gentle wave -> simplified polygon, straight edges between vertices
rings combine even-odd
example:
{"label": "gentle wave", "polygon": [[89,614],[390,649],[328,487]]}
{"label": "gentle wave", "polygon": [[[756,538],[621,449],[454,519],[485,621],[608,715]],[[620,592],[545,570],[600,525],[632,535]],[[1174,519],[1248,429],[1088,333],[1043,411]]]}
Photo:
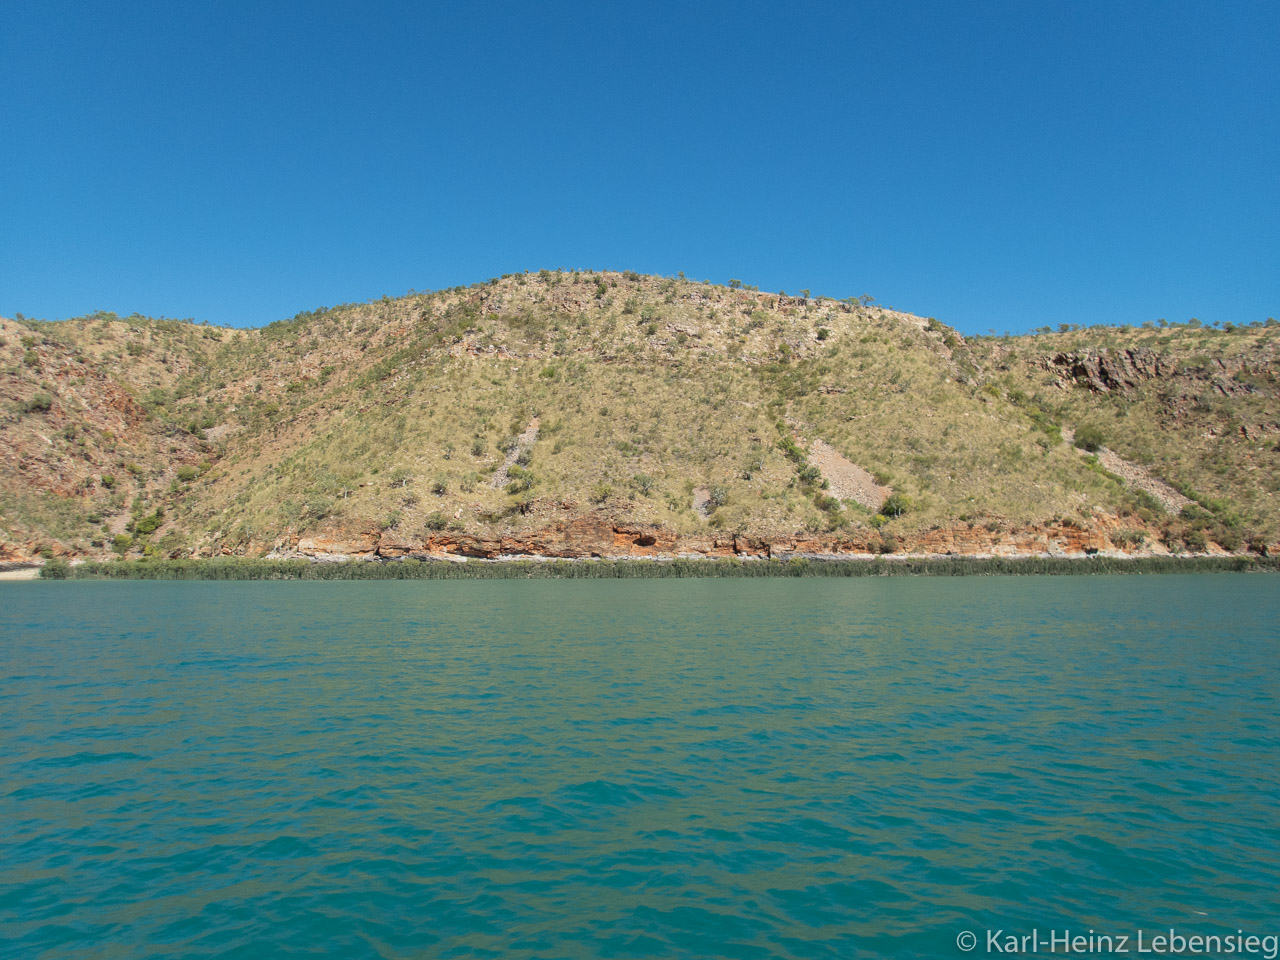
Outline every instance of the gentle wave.
{"label": "gentle wave", "polygon": [[1269,576],[862,581],[645,581],[278,584],[10,584],[0,604],[0,773],[0,957],[28,958],[377,957],[954,957],[960,930],[1181,928],[1186,933],[1266,932],[1280,912],[1280,826],[1274,816],[1280,667],[1273,651],[1280,601]]}

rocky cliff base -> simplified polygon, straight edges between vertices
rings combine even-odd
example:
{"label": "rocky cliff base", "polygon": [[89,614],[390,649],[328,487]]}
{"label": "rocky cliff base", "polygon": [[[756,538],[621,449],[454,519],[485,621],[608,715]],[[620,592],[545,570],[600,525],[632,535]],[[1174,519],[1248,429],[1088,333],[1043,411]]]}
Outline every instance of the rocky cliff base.
{"label": "rocky cliff base", "polygon": [[[1091,524],[1064,520],[1009,529],[996,525],[964,524],[897,536],[869,531],[852,535],[836,534],[681,536],[655,525],[620,523],[601,516],[589,515],[554,524],[525,536],[487,536],[445,532],[423,538],[408,538],[393,530],[335,528],[320,534],[288,537],[269,546],[258,543],[238,552],[226,547],[206,555],[240,555],[278,559],[305,558],[318,560],[381,559],[546,558],[550,559],[693,558],[751,558],[915,556],[1004,557],[1172,556],[1180,552],[1159,541],[1157,531],[1145,529],[1133,519],[1099,515]],[[1228,556],[1234,553],[1210,541],[1198,555]],[[1280,545],[1252,544],[1251,551],[1260,555],[1280,555]]]}

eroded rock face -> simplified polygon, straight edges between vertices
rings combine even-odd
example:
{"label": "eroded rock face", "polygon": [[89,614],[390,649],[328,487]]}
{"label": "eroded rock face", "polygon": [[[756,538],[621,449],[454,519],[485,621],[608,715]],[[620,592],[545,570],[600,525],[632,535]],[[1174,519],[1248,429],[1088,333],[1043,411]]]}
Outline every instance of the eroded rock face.
{"label": "eroded rock face", "polygon": [[1176,366],[1150,349],[1138,348],[1120,351],[1114,354],[1106,352],[1060,353],[1051,358],[1049,364],[1078,384],[1100,393],[1131,388],[1146,380],[1175,375]]}
{"label": "eroded rock face", "polygon": [[296,551],[305,555],[323,557],[343,556],[360,558],[373,556],[380,542],[379,532],[372,530],[359,531],[339,528],[313,535],[299,538],[295,547]]}
{"label": "eroded rock face", "polygon": [[397,531],[388,530],[383,532],[378,538],[376,552],[379,557],[390,559],[401,558],[411,556],[420,551],[420,545],[409,538],[404,537]]}
{"label": "eroded rock face", "polygon": [[34,544],[21,544],[6,542],[0,542],[0,563],[29,563],[34,561],[35,557],[33,549]]}
{"label": "eroded rock face", "polygon": [[592,514],[556,523],[527,535],[492,537],[443,532],[416,539],[394,530],[380,532],[338,528],[276,545],[293,553],[317,558],[416,559],[531,557],[554,559],[653,557],[730,557],[776,559],[805,556],[868,557],[884,554],[962,556],[1046,556],[1079,557],[1102,553],[1164,553],[1153,530],[1141,546],[1118,534],[1143,527],[1136,518],[1099,517],[1092,523],[1065,520],[1006,529],[966,523],[887,538],[872,530],[853,534],[812,534],[766,537],[735,535],[681,536],[653,524],[621,523]]}
{"label": "eroded rock face", "polygon": [[[1011,526],[964,523],[893,535],[869,530],[840,534],[819,533],[784,536],[713,535],[682,536],[653,524],[620,522],[590,513],[520,536],[484,536],[444,531],[416,539],[397,530],[381,531],[356,524],[340,525],[305,536],[294,535],[275,542],[232,545],[219,542],[207,544],[196,553],[201,556],[254,556],[307,557],[318,560],[489,559],[528,557],[552,559],[697,558],[789,559],[797,557],[868,558],[881,555],[911,556],[1000,557],[1048,556],[1074,558],[1097,554],[1166,555],[1170,552],[1159,540],[1159,529],[1145,525],[1136,517],[1095,516],[1091,521],[1066,520]],[[38,543],[0,543],[0,562],[30,562],[38,556]],[[1249,549],[1261,555],[1280,555],[1280,545],[1258,542]],[[1227,554],[1217,544],[1208,544],[1209,554]],[[59,545],[52,546],[55,556],[68,555]]]}
{"label": "eroded rock face", "polygon": [[1202,367],[1188,367],[1180,369],[1174,361],[1148,348],[1135,348],[1115,351],[1088,351],[1080,353],[1059,353],[1040,362],[1042,367],[1055,372],[1064,379],[1097,393],[1124,392],[1150,380],[1179,378],[1209,383],[1221,396],[1236,396],[1255,393],[1257,389],[1252,385],[1232,378],[1239,372],[1256,373],[1262,369],[1238,357],[1214,358]]}
{"label": "eroded rock face", "polygon": [[[632,524],[617,524],[596,516],[589,515],[557,523],[528,535],[487,538],[455,533],[439,533],[417,540],[404,537],[396,531],[385,531],[379,539],[376,550],[377,556],[384,558],[450,556],[490,558],[505,556],[533,556],[555,558],[670,556],[678,550],[678,540],[674,534],[654,525]],[[307,552],[299,541],[298,552]]]}
{"label": "eroded rock face", "polygon": [[[456,533],[440,533],[418,540],[405,538],[395,531],[385,531],[377,541],[376,556],[388,559],[408,557],[426,558],[448,556],[487,558],[530,556],[560,559],[697,556],[771,556],[772,544],[766,540],[742,537],[681,537],[656,525],[613,522],[593,514],[554,524],[528,535],[488,538]],[[323,553],[357,555],[356,546],[362,546],[349,536],[322,536],[298,539],[295,549],[300,553],[311,554],[319,547]]]}

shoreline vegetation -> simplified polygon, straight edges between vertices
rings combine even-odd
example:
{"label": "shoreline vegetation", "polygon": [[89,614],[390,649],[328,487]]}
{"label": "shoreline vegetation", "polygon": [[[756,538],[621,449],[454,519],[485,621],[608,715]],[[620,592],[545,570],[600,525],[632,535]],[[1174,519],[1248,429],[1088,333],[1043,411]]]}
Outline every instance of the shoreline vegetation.
{"label": "shoreline vegetation", "polygon": [[226,559],[132,560],[70,564],[56,559],[39,567],[39,580],[352,580],[723,578],[760,577],[987,576],[1254,572],[1280,572],[1280,557],[1153,557],[1121,558],[1096,556],[1081,558],[1033,557],[1009,558],[990,557],[840,558],[795,558],[780,560],[722,558],[529,560],[413,560],[322,562],[303,560]]}

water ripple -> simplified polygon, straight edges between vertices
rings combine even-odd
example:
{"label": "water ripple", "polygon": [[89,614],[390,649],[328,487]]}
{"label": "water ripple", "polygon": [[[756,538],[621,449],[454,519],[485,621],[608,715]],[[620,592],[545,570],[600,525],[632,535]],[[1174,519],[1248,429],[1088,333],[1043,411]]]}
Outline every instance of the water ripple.
{"label": "water ripple", "polygon": [[1280,826],[1275,817],[1280,672],[1273,648],[1280,601],[1269,577],[942,579],[938,580],[279,584],[0,584],[0,773],[0,956],[17,958],[438,957],[666,957],[813,958],[953,956],[959,929],[1066,927],[1124,931],[1174,922],[1187,932],[1267,931],[1280,911]]}

